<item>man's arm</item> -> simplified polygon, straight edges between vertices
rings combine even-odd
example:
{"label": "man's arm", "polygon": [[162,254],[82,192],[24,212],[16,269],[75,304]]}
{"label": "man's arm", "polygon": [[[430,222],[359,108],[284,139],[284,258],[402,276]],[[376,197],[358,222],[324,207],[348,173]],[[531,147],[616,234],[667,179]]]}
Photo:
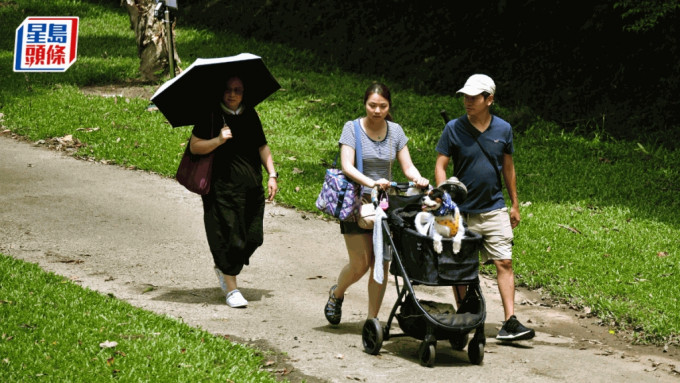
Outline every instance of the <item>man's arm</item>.
{"label": "man's arm", "polygon": [[516,175],[513,157],[511,154],[504,154],[503,161],[502,171],[509,197],[511,202],[510,217],[512,228],[515,228],[519,223],[521,219],[520,217],[518,195],[516,185]]}
{"label": "man's arm", "polygon": [[435,177],[435,187],[447,179],[446,170],[450,161],[450,157],[444,155],[439,153],[436,160],[434,173]]}

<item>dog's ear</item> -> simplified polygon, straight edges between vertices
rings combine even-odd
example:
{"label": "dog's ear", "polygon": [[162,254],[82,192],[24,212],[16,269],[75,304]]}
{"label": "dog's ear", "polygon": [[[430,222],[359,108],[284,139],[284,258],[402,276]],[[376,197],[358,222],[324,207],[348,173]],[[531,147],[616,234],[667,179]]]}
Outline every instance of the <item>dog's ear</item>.
{"label": "dog's ear", "polygon": [[444,192],[444,191],[438,188],[434,188],[436,189],[432,189],[429,193],[430,198],[435,199],[441,200],[443,196]]}

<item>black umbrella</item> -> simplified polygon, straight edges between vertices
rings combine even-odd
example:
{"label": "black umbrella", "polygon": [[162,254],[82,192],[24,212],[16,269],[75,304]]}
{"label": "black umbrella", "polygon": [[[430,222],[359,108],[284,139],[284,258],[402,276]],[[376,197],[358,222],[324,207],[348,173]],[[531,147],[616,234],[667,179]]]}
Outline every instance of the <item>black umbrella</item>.
{"label": "black umbrella", "polygon": [[192,125],[198,122],[207,112],[215,107],[221,99],[229,77],[238,76],[244,84],[244,95],[243,103],[250,107],[254,107],[280,88],[280,84],[274,78],[264,64],[261,57],[248,53],[244,53],[234,56],[217,58],[197,59],[185,70],[181,74],[165,83],[156,91],[151,100],[163,114],[173,127]]}

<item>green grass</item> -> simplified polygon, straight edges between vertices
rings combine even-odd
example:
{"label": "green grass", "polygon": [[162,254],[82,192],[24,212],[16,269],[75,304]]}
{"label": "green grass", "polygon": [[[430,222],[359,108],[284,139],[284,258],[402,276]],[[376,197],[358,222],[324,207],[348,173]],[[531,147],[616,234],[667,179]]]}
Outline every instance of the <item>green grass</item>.
{"label": "green grass", "polygon": [[110,296],[104,296],[88,289],[84,289],[63,277],[44,272],[37,265],[19,261],[0,254],[0,316],[3,320],[0,324],[0,380],[7,382],[42,380],[57,382],[146,382],[150,381],[167,382],[229,381],[244,382],[278,382],[273,375],[261,369],[263,356],[251,349],[187,325],[175,319],[150,313]]}
{"label": "green grass", "polygon": [[598,139],[566,135],[541,126],[541,130],[531,129],[519,136],[516,161],[519,172],[519,189],[522,202],[531,204],[523,208],[523,222],[516,231],[517,271],[519,280],[531,288],[541,287],[579,307],[589,307],[610,328],[633,330],[632,336],[638,341],[677,342],[680,331],[678,270],[680,251],[680,234],[678,217],[680,182],[680,153],[659,149],[652,152],[636,144],[623,142],[604,142]]}
{"label": "green grass", "polygon": [[[523,221],[516,230],[514,263],[518,284],[542,290],[576,307],[589,308],[605,325],[636,342],[679,345],[680,315],[678,287],[680,264],[680,153],[659,148],[642,146],[629,142],[619,142],[603,137],[564,133],[559,126],[544,122],[537,116],[529,126],[515,126],[516,163]],[[138,83],[136,47],[124,10],[109,2],[56,0],[50,2],[17,0],[0,9],[2,36],[14,36],[13,31],[28,14],[80,15],[81,37],[78,60],[65,74],[13,73],[0,77],[0,113],[5,114],[0,124],[14,132],[34,140],[72,135],[85,144],[74,155],[173,176],[191,127],[172,129],[160,113],[145,112],[148,100],[89,96],[80,93],[80,86]],[[196,57],[217,57],[249,52],[262,56],[283,89],[258,106],[280,175],[280,203],[318,215],[314,204],[325,170],[337,151],[337,141],[344,122],[363,114],[362,93],[369,83],[381,77],[366,77],[343,72],[324,63],[309,52],[296,51],[282,45],[246,39],[223,32],[185,28],[180,24],[176,30],[177,50],[186,68]],[[423,96],[397,83],[388,83],[393,92],[393,117],[405,127],[413,160],[423,175],[433,180],[435,146],[443,126],[439,111],[445,108],[452,118],[463,113],[461,102],[450,95]],[[11,67],[13,39],[0,38],[0,66]],[[499,105],[495,112],[513,122],[512,116],[526,111],[508,110]],[[395,166],[396,179],[404,180]],[[62,309],[62,316],[73,311]]]}

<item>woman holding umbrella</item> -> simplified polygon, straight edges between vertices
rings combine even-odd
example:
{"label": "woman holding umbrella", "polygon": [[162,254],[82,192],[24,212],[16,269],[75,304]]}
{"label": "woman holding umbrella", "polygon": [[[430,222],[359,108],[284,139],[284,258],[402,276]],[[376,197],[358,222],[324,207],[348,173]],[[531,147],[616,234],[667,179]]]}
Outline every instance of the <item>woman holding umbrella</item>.
{"label": "woman holding umbrella", "polygon": [[[268,184],[268,200],[272,202],[278,190],[277,177],[271,152],[264,134],[262,125],[258,115],[253,108],[243,103],[244,95],[247,91],[241,78],[237,77],[229,77],[221,101],[212,113],[208,113],[202,121],[194,125],[189,148],[193,154],[202,155],[214,152],[212,181],[210,193],[202,196],[204,211],[204,222],[208,241],[215,264],[215,271],[222,289],[226,296],[226,303],[231,307],[246,307],[248,302],[237,288],[236,278],[240,273],[244,265],[248,265],[250,257],[263,242],[263,221],[265,205],[265,197],[262,181],[261,165],[265,167],[269,175]],[[220,132],[216,136],[213,132]]]}

